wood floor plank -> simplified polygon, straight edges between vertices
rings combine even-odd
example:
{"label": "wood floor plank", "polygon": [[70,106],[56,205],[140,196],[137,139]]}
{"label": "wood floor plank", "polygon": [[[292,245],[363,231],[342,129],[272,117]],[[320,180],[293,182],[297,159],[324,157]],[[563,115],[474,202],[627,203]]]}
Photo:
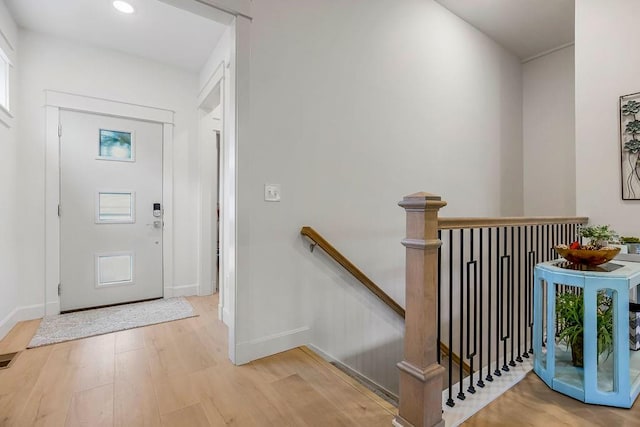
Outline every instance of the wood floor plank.
{"label": "wood floor plank", "polygon": [[144,328],[135,328],[132,329],[121,331],[115,333],[115,352],[116,354],[128,351],[141,349],[145,347],[144,338]]}
{"label": "wood floor plank", "polygon": [[222,415],[210,397],[203,397],[200,402],[204,410],[209,423],[211,426],[218,427],[226,426],[228,425],[225,421]]}
{"label": "wood floor plank", "polygon": [[181,375],[168,376],[152,377],[152,380],[158,402],[159,410],[161,415],[170,413],[175,411],[195,404],[199,402],[199,397],[193,384],[189,376]]}
{"label": "wood floor plank", "polygon": [[[218,297],[188,297],[199,316],[161,324],[23,351],[11,368],[0,372],[0,427],[87,425],[142,426],[273,426],[334,426],[351,425],[372,427],[388,425],[395,410],[386,408],[386,403],[307,350],[296,349],[252,362],[243,366],[235,366],[228,361],[227,327],[217,318]],[[38,325],[36,321],[19,324],[0,344],[0,348],[24,349]]]}
{"label": "wood floor plank", "polygon": [[160,415],[154,388],[148,364],[147,355],[144,349],[121,353],[116,356],[116,362],[114,390],[114,426],[158,426],[160,422]]}
{"label": "wood floor plank", "polygon": [[504,427],[513,426],[516,419],[519,427],[555,426],[588,427],[630,427],[640,425],[640,404],[637,400],[632,409],[625,409],[585,404],[550,389],[531,371],[523,380],[485,408],[466,421],[463,425],[471,427],[480,427],[489,426]]}
{"label": "wood floor plank", "polygon": [[9,369],[0,370],[0,426],[7,426],[16,425],[32,391],[53,349],[52,345],[27,351],[23,351],[18,357]]}
{"label": "wood floor plank", "polygon": [[76,341],[73,342],[69,357],[74,369],[74,381],[72,387],[74,392],[77,391],[87,390],[114,382],[115,356],[114,352],[115,342],[115,334],[107,334]]}
{"label": "wood floor plank", "polygon": [[25,406],[19,418],[18,425],[31,426],[57,426],[64,425],[74,390],[75,370],[75,365],[71,354],[76,343],[63,343],[54,347],[41,373],[28,398]]}
{"label": "wood floor plank", "polygon": [[30,320],[28,321],[19,322],[7,335],[4,339],[0,341],[0,354],[4,354],[24,350],[32,339],[40,323],[40,320]]}
{"label": "wood floor plank", "polygon": [[77,392],[73,395],[67,415],[66,426],[71,427],[104,427],[113,426],[114,400],[114,384],[108,384],[91,389]]}
{"label": "wood floor plank", "polygon": [[187,426],[192,427],[208,427],[211,425],[201,404],[198,403],[162,416],[162,425],[165,427],[183,427]]}
{"label": "wood floor plank", "polygon": [[[302,349],[296,349],[277,355],[291,370],[296,370],[296,374],[321,395],[335,406],[336,410],[341,411],[355,423],[359,425],[389,425],[395,413],[395,408],[374,395],[371,391],[360,385],[354,385],[355,381],[323,360],[310,355],[310,351]],[[262,361],[257,361],[253,363],[257,365]],[[355,389],[359,393],[354,393]]]}
{"label": "wood floor plank", "polygon": [[277,381],[271,384],[276,393],[293,409],[298,417],[308,426],[341,426],[358,425],[351,420],[343,415],[339,409],[319,393],[297,374],[295,374]]}
{"label": "wood floor plank", "polygon": [[227,425],[242,426],[276,424],[283,421],[282,414],[270,405],[268,401],[242,372],[245,367],[237,367],[233,369],[214,367],[201,372],[191,374],[191,380],[194,384],[199,395],[209,398],[211,403],[222,417]]}
{"label": "wood floor plank", "polygon": [[[326,361],[307,347],[301,347],[297,349],[301,354],[290,352],[294,355],[298,357],[298,365],[299,369],[303,364],[309,364],[309,358],[315,361],[314,370],[310,371],[307,369],[301,370],[302,376],[306,378],[317,388],[326,393],[328,397],[357,406],[354,410],[362,410],[364,416],[367,411],[369,416],[373,411],[378,412],[378,407],[390,415],[394,417],[397,412],[397,408],[387,401],[382,399],[365,386],[350,376],[346,375],[335,366],[326,363]],[[336,379],[345,383],[349,387],[336,387],[334,383]],[[352,395],[352,389],[357,390],[362,396],[355,395],[355,399],[348,397]],[[323,375],[312,377],[307,373],[310,372]],[[373,408],[369,405],[376,405],[377,407]]]}

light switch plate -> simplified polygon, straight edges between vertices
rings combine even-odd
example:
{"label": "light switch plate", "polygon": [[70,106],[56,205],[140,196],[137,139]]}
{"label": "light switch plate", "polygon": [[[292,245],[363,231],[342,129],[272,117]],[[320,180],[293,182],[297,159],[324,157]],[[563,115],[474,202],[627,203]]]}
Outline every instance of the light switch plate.
{"label": "light switch plate", "polygon": [[279,202],[281,199],[281,184],[265,184],[264,191],[264,200],[272,202]]}

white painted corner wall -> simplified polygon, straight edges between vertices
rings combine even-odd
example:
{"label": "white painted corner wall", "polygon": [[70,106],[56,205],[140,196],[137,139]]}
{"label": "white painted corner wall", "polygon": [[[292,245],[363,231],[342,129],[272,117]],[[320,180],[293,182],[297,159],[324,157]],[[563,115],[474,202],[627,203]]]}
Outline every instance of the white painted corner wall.
{"label": "white painted corner wall", "polygon": [[589,217],[591,222],[597,224],[609,224],[622,235],[640,236],[640,201],[623,201],[621,195],[621,154],[619,138],[619,118],[618,105],[620,96],[640,92],[640,52],[629,45],[629,33],[637,24],[637,18],[640,14],[640,2],[633,0],[620,0],[613,2],[601,2],[585,0],[576,0],[576,36],[575,49],[576,83],[576,197],[577,213]]}
{"label": "white painted corner wall", "polygon": [[571,216],[576,214],[576,188],[575,87],[574,46],[569,46],[523,64],[523,148],[524,216]]}
{"label": "white painted corner wall", "polygon": [[0,2],[0,47],[5,53],[13,65],[10,69],[10,112],[0,111],[0,170],[0,200],[4,201],[0,216],[0,339],[19,321],[21,320],[30,309],[22,306],[19,293],[20,285],[17,248],[19,236],[18,230],[15,224],[21,211],[17,202],[19,191],[19,168],[17,164],[19,145],[15,114],[17,79],[20,67],[18,55],[18,29],[2,0]]}

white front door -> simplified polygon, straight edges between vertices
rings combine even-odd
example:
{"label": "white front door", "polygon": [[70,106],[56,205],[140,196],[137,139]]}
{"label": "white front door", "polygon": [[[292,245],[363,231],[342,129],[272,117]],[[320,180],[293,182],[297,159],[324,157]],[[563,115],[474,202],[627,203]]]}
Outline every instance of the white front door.
{"label": "white front door", "polygon": [[163,297],[162,246],[162,164],[163,130],[160,124],[130,119],[60,110],[61,135],[60,140],[60,251],[61,307],[62,311]]}

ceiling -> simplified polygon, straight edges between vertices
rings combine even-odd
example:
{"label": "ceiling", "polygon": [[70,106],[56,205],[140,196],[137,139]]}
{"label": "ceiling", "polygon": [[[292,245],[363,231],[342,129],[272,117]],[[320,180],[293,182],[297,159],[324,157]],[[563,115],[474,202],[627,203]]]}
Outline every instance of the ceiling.
{"label": "ceiling", "polygon": [[[224,31],[226,27],[216,22],[156,0],[128,0],[136,9],[134,14],[126,15],[114,10],[111,0],[4,0],[19,26],[34,31],[122,52],[198,72],[211,53]],[[203,42],[194,43],[195,39]]]}
{"label": "ceiling", "polygon": [[575,0],[435,0],[439,3],[490,37],[523,60],[527,59],[574,41],[575,5]]}

